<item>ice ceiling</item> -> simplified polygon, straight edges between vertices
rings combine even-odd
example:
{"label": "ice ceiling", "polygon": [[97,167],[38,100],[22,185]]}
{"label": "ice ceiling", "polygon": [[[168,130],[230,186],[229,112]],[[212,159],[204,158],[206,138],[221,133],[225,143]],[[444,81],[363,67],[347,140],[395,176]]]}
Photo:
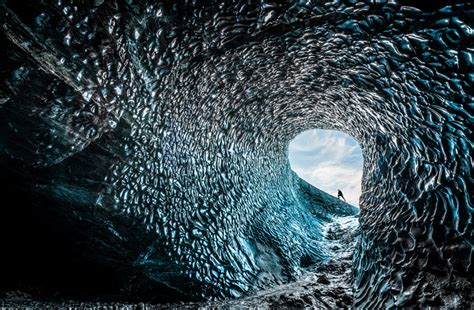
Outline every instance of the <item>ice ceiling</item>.
{"label": "ice ceiling", "polygon": [[311,203],[302,192],[299,178],[292,173],[286,156],[288,144],[299,132],[313,128],[342,130],[360,141],[365,160],[361,202],[361,235],[354,259],[354,307],[371,308],[394,305],[430,304],[433,300],[452,298],[446,284],[453,281],[473,281],[473,257],[472,136],[473,112],[473,5],[454,5],[426,12],[391,1],[214,1],[206,4],[200,1],[58,1],[2,2],[0,12],[2,28],[1,86],[2,160],[15,163],[4,168],[18,172],[32,192],[47,199],[73,223],[87,223],[89,243],[101,257],[125,270],[139,268],[146,277],[197,297],[216,298],[239,296],[249,290],[292,280],[302,261],[324,261],[328,250],[319,244],[321,224],[328,216],[352,210],[323,210],[319,218],[310,212]]}

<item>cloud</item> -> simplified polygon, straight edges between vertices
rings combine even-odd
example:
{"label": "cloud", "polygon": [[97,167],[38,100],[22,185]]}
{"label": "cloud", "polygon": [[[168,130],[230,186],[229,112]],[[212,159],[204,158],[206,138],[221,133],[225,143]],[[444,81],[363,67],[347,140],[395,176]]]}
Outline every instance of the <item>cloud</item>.
{"label": "cloud", "polygon": [[337,196],[337,189],[341,189],[347,201],[352,204],[358,206],[358,202],[361,191],[361,185],[363,158],[359,144],[353,138],[346,134],[338,131],[326,130],[310,130],[304,132],[296,137],[290,144],[289,149],[289,158],[292,169],[302,178],[311,184],[328,193]]}

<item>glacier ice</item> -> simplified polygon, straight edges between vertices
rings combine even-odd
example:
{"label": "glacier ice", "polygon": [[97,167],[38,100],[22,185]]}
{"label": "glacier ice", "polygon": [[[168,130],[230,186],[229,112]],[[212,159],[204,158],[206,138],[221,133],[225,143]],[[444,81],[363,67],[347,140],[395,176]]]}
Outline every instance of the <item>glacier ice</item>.
{"label": "glacier ice", "polygon": [[360,220],[361,234],[354,258],[354,306],[362,308],[440,304],[451,298],[448,284],[464,280],[472,291],[473,269],[472,125],[473,121],[473,8],[468,2],[427,10],[406,6],[396,0],[360,1],[211,1],[206,4],[199,1],[26,1],[21,4],[9,0],[0,2],[1,38],[2,44],[0,102],[2,170],[22,175],[23,185],[33,195],[48,198],[54,208],[75,223],[86,223],[90,246],[123,270],[139,268],[145,277],[196,297],[223,298],[294,279],[302,260],[323,261],[328,251],[321,242],[321,226],[332,216],[353,211],[314,203],[307,187],[291,171],[286,155],[289,141],[305,129],[318,128],[340,130],[354,136],[363,148],[365,158]]}

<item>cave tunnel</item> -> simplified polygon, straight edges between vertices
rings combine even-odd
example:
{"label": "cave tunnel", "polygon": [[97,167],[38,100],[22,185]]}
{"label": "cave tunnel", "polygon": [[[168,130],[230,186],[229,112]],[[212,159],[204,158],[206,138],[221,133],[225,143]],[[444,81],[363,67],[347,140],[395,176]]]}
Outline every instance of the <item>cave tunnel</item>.
{"label": "cave tunnel", "polygon": [[[302,267],[321,269],[334,259],[334,247],[327,233],[347,224],[339,219],[357,215],[357,232],[351,264],[350,295],[339,301],[337,292],[328,290],[326,296],[308,290],[301,299],[287,305],[288,297],[277,299],[278,306],[379,308],[413,306],[467,307],[472,304],[474,279],[472,170],[473,80],[473,4],[468,1],[432,2],[426,5],[394,0],[276,1],[121,1],[84,0],[0,2],[1,39],[0,76],[0,158],[4,204],[0,211],[2,251],[0,306],[34,305],[35,300],[47,299],[56,306],[71,299],[115,301],[165,303],[198,302],[202,305],[276,305],[257,294],[284,284],[291,291],[301,278]],[[358,141],[364,157],[360,210],[343,203],[304,181],[289,166],[288,145],[298,134],[316,128],[341,131]],[[30,297],[19,297],[10,292],[24,292]],[[332,279],[319,279],[314,282],[323,285]]]}

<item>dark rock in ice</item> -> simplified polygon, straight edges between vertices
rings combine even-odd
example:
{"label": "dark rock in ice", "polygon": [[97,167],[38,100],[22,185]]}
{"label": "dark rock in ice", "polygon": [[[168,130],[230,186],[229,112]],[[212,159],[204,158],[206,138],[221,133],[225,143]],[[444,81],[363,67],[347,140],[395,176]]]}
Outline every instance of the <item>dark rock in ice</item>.
{"label": "dark rock in ice", "polygon": [[330,284],[330,282],[327,277],[326,275],[322,275],[322,276],[318,278],[317,282],[323,284]]}

